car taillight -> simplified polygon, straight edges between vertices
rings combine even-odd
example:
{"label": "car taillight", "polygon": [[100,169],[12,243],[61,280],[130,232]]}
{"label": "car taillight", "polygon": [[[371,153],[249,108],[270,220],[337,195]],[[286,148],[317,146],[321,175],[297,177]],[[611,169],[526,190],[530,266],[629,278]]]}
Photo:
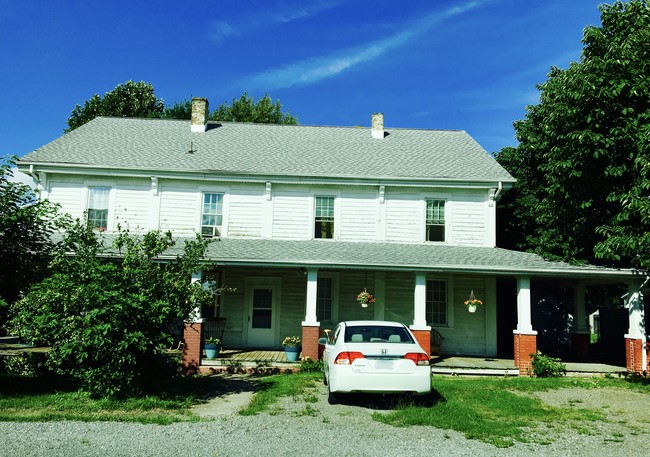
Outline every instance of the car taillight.
{"label": "car taillight", "polygon": [[363,354],[359,352],[349,352],[341,352],[336,358],[334,362],[336,364],[348,365],[352,364],[355,360],[360,358],[364,358]]}
{"label": "car taillight", "polygon": [[405,360],[406,359],[412,360],[416,365],[421,366],[428,366],[429,364],[429,357],[424,353],[408,353],[404,355]]}

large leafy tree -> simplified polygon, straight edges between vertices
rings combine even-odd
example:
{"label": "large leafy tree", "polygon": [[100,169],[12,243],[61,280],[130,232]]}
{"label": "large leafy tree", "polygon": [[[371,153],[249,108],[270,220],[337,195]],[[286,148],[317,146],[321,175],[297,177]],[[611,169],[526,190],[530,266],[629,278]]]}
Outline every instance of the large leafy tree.
{"label": "large leafy tree", "polygon": [[580,61],[573,63],[566,69],[552,68],[545,83],[539,85],[540,103],[527,107],[526,117],[514,124],[519,144],[518,148],[506,148],[496,154],[497,160],[519,180],[514,189],[505,195],[501,217],[504,224],[500,245],[531,250],[550,258],[650,268],[650,9],[647,0],[635,0],[600,6],[602,25],[585,28],[583,39],[584,47]]}
{"label": "large leafy tree", "polygon": [[226,103],[222,103],[210,116],[212,120],[238,122],[264,123],[285,124],[298,124],[298,119],[287,112],[283,112],[281,103],[277,99],[274,103],[268,94],[256,101],[245,92],[239,99],[233,99],[231,104]]}
{"label": "large leafy tree", "polygon": [[145,390],[149,380],[161,377],[161,351],[171,345],[170,330],[189,315],[193,308],[211,300],[211,292],[190,281],[191,273],[198,269],[208,243],[199,236],[183,246],[182,253],[173,260],[163,263],[157,259],[175,245],[170,233],[150,232],[142,236],[121,232],[112,246],[105,246],[97,233],[77,221],[68,231],[60,248],[55,250],[51,267],[53,274],[30,289],[29,293],[12,307],[12,325],[31,334],[34,343],[51,346],[47,363],[55,372],[77,378],[87,390],[98,396],[123,396],[137,394]]}
{"label": "large leafy tree", "polygon": [[[33,283],[39,281],[44,275],[52,246],[51,235],[61,222],[57,206],[47,201],[39,200],[34,189],[27,185],[12,180],[15,162],[15,158],[0,159],[0,301],[10,305]],[[0,323],[5,321],[5,307],[0,305]]]}
{"label": "large leafy tree", "polygon": [[77,104],[67,121],[68,127],[65,131],[70,132],[98,116],[135,117],[160,117],[164,111],[165,106],[163,100],[156,97],[151,83],[141,82],[135,82],[130,80],[115,87],[112,91],[108,92],[102,97],[97,94],[85,101],[83,107]]}

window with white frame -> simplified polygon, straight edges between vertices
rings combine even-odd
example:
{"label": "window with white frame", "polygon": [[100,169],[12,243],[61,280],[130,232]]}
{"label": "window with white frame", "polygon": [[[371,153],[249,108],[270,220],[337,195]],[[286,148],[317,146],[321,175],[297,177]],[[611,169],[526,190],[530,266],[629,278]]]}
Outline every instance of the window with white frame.
{"label": "window with white frame", "polygon": [[323,322],[332,322],[333,296],[333,278],[329,277],[319,277],[317,280],[317,293],[316,310],[317,320]]}
{"label": "window with white frame", "polygon": [[426,241],[445,242],[445,200],[439,199],[426,199]]}
{"label": "window with white frame", "polygon": [[203,195],[202,214],[201,231],[202,236],[211,237],[220,235],[220,231],[223,221],[223,193],[218,193],[204,192]]}
{"label": "window with white frame", "polygon": [[447,282],[443,280],[427,280],[426,287],[426,314],[427,322],[432,325],[448,325],[447,299]]}
{"label": "window with white frame", "polygon": [[336,199],[332,196],[315,196],[315,217],[314,219],[315,223],[314,238],[327,239],[332,239],[334,236],[334,201]]}
{"label": "window with white frame", "polygon": [[107,230],[108,226],[109,197],[111,188],[107,187],[89,187],[88,192],[88,198],[87,221],[90,226],[98,230],[103,231]]}

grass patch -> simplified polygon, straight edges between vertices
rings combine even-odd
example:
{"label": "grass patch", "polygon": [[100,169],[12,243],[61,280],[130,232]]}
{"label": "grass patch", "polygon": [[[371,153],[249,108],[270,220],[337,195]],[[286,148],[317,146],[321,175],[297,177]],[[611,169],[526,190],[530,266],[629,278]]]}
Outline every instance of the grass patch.
{"label": "grass patch", "polygon": [[[420,405],[415,402],[404,405],[389,413],[373,414],[373,419],[396,426],[424,425],[444,429],[449,429],[464,433],[467,438],[480,440],[501,447],[512,446],[515,441],[523,442],[548,443],[548,438],[544,434],[544,428],[559,426],[566,428],[583,429],[585,421],[605,420],[604,415],[597,411],[575,407],[561,408],[545,405],[542,401],[527,393],[543,390],[574,387],[593,388],[611,386],[612,381],[596,380],[574,380],[554,378],[544,379],[518,378],[481,379],[436,378],[433,383],[434,391],[429,405]],[[623,383],[619,382],[616,387],[623,387]]]}
{"label": "grass patch", "polygon": [[[297,397],[304,394],[306,389],[315,387],[317,382],[322,376],[317,374],[309,373],[300,373],[298,374],[286,374],[271,376],[267,378],[261,378],[258,385],[259,389],[254,396],[249,405],[240,411],[240,415],[254,415],[267,410],[276,402],[278,397],[285,396],[290,396]],[[303,397],[303,401],[312,402],[313,398],[308,394]]]}
{"label": "grass patch", "polygon": [[87,393],[79,390],[78,385],[69,380],[55,376],[21,377],[0,375],[0,421],[16,421],[21,422],[70,420],[87,421],[107,421],[134,422],[165,425],[180,421],[196,421],[200,419],[190,412],[191,405],[202,402],[201,395],[208,390],[207,380],[200,378],[180,378],[165,384],[156,392],[142,397],[119,400],[107,398],[93,398]]}

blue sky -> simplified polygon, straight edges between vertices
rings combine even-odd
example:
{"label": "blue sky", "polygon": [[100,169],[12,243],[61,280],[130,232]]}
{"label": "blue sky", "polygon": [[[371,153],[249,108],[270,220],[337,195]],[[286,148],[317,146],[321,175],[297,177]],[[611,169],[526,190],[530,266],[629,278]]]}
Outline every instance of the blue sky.
{"label": "blue sky", "polygon": [[101,95],[128,80],[152,82],[157,96],[169,104],[196,96],[208,97],[212,108],[247,91],[256,99],[268,93],[299,119],[300,124],[316,125],[369,126],[371,113],[384,112],[386,128],[466,129],[489,153],[516,144],[512,122],[524,116],[526,106],[539,100],[535,85],[544,81],[551,66],[565,68],[580,57],[583,27],[599,24],[598,0],[474,0],[404,1],[388,0],[270,1],[105,1],[0,0],[0,156],[25,154],[61,135],[71,110],[96,93]]}

